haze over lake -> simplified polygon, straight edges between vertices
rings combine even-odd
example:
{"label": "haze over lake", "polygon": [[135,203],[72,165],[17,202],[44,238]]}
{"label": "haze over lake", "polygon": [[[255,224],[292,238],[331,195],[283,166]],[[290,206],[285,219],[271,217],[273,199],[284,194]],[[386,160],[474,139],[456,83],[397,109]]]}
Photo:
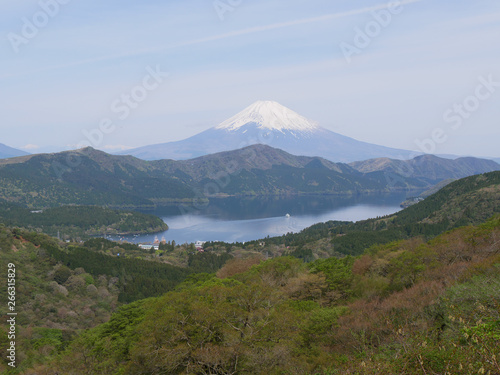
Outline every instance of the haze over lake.
{"label": "haze over lake", "polygon": [[[190,243],[198,241],[210,241],[241,242],[282,235],[291,232],[297,232],[316,223],[334,220],[356,221],[391,214],[400,210],[400,203],[405,200],[407,196],[416,194],[409,194],[404,193],[382,194],[346,197],[328,196],[261,197],[212,199],[207,205],[197,208],[188,205],[163,207],[153,211],[146,211],[160,217],[170,226],[168,231],[156,234],[160,240],[163,236],[168,241],[175,240],[176,243]],[[152,242],[156,235],[141,235],[139,236],[110,237],[114,240],[123,239],[135,242]]]}

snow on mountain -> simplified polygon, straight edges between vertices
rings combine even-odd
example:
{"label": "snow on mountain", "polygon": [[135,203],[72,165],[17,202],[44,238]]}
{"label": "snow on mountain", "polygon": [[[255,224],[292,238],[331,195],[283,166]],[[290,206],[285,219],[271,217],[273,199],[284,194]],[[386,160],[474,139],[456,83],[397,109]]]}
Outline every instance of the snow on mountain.
{"label": "snow on mountain", "polygon": [[263,144],[283,150],[294,155],[307,156],[319,156],[334,162],[350,162],[383,157],[387,157],[395,159],[408,159],[416,155],[411,151],[395,149],[359,141],[328,130],[276,102],[270,101],[258,101],[232,117],[218,125],[184,140],[146,146],[121,152],[119,154],[125,154],[148,160],[171,159],[178,160],[189,159],[218,152],[234,150],[255,144]]}
{"label": "snow on mountain", "polygon": [[274,101],[257,101],[239,113],[218,125],[214,129],[224,129],[230,131],[236,130],[248,124],[254,123],[260,129],[276,130],[282,132],[285,130],[303,132],[312,132],[320,128],[317,124]]}

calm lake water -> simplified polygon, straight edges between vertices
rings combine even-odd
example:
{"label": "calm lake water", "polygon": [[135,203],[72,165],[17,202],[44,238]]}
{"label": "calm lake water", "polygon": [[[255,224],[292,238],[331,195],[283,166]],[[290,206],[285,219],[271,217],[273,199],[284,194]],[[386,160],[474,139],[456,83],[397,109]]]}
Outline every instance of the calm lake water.
{"label": "calm lake water", "polygon": [[[187,205],[163,207],[153,211],[143,211],[161,217],[169,226],[169,230],[165,232],[156,234],[160,240],[163,236],[168,241],[175,240],[176,243],[190,243],[198,241],[212,241],[241,242],[259,239],[269,236],[277,236],[291,232],[297,232],[316,223],[332,220],[356,221],[394,213],[400,210],[400,203],[413,193],[404,193],[347,197],[320,196],[280,197],[236,198],[212,199],[208,204],[201,207],[195,207]],[[139,236],[111,237],[112,240],[124,239],[133,242],[152,242],[156,235],[141,235]]]}

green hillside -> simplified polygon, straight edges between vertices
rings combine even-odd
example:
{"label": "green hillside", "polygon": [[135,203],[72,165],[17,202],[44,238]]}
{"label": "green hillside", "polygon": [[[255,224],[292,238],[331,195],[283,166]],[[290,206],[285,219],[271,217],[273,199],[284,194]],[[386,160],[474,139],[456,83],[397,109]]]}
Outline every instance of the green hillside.
{"label": "green hillside", "polygon": [[[63,243],[43,234],[5,227],[0,223],[0,262],[5,272],[0,273],[0,283],[5,286],[0,291],[0,315],[5,318],[0,325],[0,350],[5,353],[10,342],[7,338],[7,326],[8,298],[7,281],[12,282],[12,278],[7,271],[7,265],[14,265],[15,273],[16,340],[17,352],[17,371],[9,371],[5,356],[0,361],[0,374],[21,373],[39,363],[49,360],[65,349],[81,330],[109,321],[111,314],[124,304],[145,298],[161,296],[195,273],[215,272],[232,256],[227,254],[190,254],[185,268],[164,263],[132,244],[119,244],[103,239],[92,239],[81,245]],[[187,254],[187,248],[177,245],[175,250]]]}
{"label": "green hillside", "polygon": [[90,148],[54,154],[43,154],[0,160],[0,200],[31,208],[43,208],[74,204],[113,207],[148,207],[175,202],[186,202],[218,196],[236,195],[325,194],[351,194],[428,188],[443,179],[463,177],[472,174],[487,172],[500,168],[495,162],[478,159],[449,161],[437,157],[425,158],[425,168],[415,169],[413,174],[393,168],[377,170],[362,168],[358,170],[346,164],[330,162],[322,158],[294,156],[281,150],[262,145],[255,145],[238,150],[210,155],[186,161],[161,160],[148,162],[129,156],[114,156]]}
{"label": "green hillside", "polygon": [[297,259],[286,257],[265,261],[257,265],[230,263],[219,273],[229,275],[225,278],[209,277],[185,284],[159,298],[140,301],[120,309],[108,322],[81,334],[54,360],[36,370],[48,374],[229,374],[488,374],[496,374],[500,369],[497,354],[500,350],[500,260],[497,240],[500,230],[500,217],[477,227],[465,227],[440,236],[427,243],[415,239],[371,248],[362,257],[332,258],[314,262],[307,266]]}
{"label": "green hillside", "polygon": [[66,206],[34,211],[11,204],[0,202],[0,222],[12,227],[21,227],[32,230],[37,230],[53,236],[60,234],[62,238],[88,237],[94,235],[141,233],[154,233],[167,230],[168,226],[158,217],[131,211],[122,211],[94,206]]}
{"label": "green hillside", "polygon": [[88,148],[82,150],[50,154],[43,154],[0,161],[0,198],[6,201],[32,208],[42,208],[73,204],[84,205],[95,205],[113,207],[153,207],[155,200],[164,198],[177,199],[192,198],[194,194],[190,186],[174,176],[166,175],[157,175],[149,163],[135,158],[124,156],[114,156]]}
{"label": "green hillside", "polygon": [[430,196],[420,203],[400,212],[393,217],[395,224],[407,224],[413,222],[428,223],[435,224],[448,222],[449,228],[462,225],[476,224],[497,213],[500,213],[500,172],[492,172],[466,178],[450,183],[434,194]]}

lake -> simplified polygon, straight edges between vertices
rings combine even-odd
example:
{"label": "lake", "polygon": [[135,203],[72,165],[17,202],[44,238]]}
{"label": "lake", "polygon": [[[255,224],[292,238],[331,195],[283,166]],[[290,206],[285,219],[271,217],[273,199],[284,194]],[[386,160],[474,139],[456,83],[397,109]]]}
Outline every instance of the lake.
{"label": "lake", "polygon": [[[142,211],[160,217],[170,226],[168,231],[155,234],[159,239],[163,237],[168,241],[175,240],[176,243],[190,243],[198,241],[209,241],[242,242],[264,238],[268,236],[278,236],[291,232],[297,232],[316,223],[332,220],[355,221],[391,214],[400,210],[400,203],[410,196],[414,196],[415,192],[409,193],[398,193],[341,197],[335,196],[256,197],[211,199],[209,203],[199,207],[195,207],[187,205],[178,205],[162,207],[152,211]],[[107,237],[113,240],[124,239],[135,243],[142,242],[153,242],[155,235],[138,235],[140,236]]]}

